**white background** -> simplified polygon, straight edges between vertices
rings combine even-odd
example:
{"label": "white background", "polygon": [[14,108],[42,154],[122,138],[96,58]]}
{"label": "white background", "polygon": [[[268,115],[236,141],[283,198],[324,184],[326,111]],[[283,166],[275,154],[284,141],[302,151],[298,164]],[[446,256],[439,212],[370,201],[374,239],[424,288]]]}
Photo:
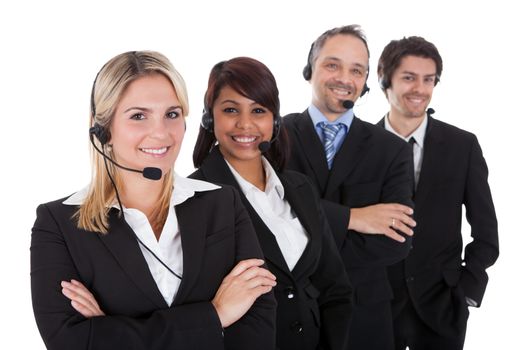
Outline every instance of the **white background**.
{"label": "white background", "polygon": [[[370,93],[357,104],[356,114],[364,120],[375,122],[387,111],[387,104],[377,84],[376,65],[380,52],[390,40],[412,35],[420,35],[436,44],[444,60],[444,71],[431,105],[437,111],[435,117],[478,134],[490,172],[490,181],[499,220],[501,255],[495,266],[489,270],[490,281],[481,309],[471,309],[465,349],[524,349],[525,282],[524,239],[524,158],[523,109],[525,72],[524,28],[518,28],[524,18],[513,1],[359,1],[328,0],[292,2],[271,0],[259,1],[134,1],[19,1],[3,1],[0,7],[0,144],[3,155],[0,172],[1,245],[0,250],[0,349],[44,349],[31,308],[29,261],[30,234],[37,205],[69,194],[86,185],[90,177],[88,130],[90,88],[97,71],[110,58],[123,51],[148,49],[160,51],[169,57],[187,82],[191,106],[185,143],[176,166],[181,176],[192,172],[191,154],[196,137],[209,70],[218,61],[242,55],[256,58],[268,65],[277,78],[282,104],[282,114],[304,110],[310,101],[310,87],[301,74],[311,42],[326,29],[350,23],[361,23],[368,37],[371,55]],[[469,226],[464,226],[465,236],[469,241]]]}

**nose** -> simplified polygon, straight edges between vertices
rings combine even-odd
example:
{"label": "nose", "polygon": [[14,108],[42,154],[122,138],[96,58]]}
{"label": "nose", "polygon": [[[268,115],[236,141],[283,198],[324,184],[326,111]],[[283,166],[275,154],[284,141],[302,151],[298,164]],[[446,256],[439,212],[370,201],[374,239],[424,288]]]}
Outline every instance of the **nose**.
{"label": "nose", "polygon": [[158,118],[152,118],[150,133],[150,137],[160,139],[165,139],[169,133],[168,129],[167,120],[167,119],[163,117],[165,116]]}
{"label": "nose", "polygon": [[423,80],[418,78],[414,80],[413,89],[413,91],[418,92],[422,92],[424,87],[424,82]]}
{"label": "nose", "polygon": [[238,116],[236,122],[236,127],[243,130],[250,129],[253,125],[251,116],[249,115],[251,114],[246,111],[241,111]]}

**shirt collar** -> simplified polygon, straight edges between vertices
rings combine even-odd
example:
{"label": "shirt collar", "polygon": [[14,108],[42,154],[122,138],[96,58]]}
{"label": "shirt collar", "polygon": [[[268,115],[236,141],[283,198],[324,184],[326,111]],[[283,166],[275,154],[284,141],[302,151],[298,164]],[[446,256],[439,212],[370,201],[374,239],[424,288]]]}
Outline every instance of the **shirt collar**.
{"label": "shirt collar", "polygon": [[312,104],[308,107],[308,111],[312,121],[315,126],[318,126],[319,123],[326,123],[333,124],[342,123],[346,128],[346,132],[350,128],[352,121],[354,117],[354,113],[352,108],[343,113],[339,118],[334,121],[330,122],[317,107]]}
{"label": "shirt collar", "polygon": [[[218,189],[221,187],[208,182],[182,177],[175,173],[174,174],[174,179],[172,196],[170,201],[171,207],[182,203],[188,199],[194,196],[196,192],[203,192]],[[89,193],[90,186],[88,185],[65,200],[62,204],[69,205],[82,205]],[[112,206],[119,209],[118,203],[114,203]]]}
{"label": "shirt collar", "polygon": [[414,138],[416,143],[419,147],[423,147],[425,135],[426,130],[428,122],[428,116],[426,115],[423,120],[418,127],[413,133],[406,137],[401,135],[394,130],[389,121],[388,114],[386,114],[385,118],[384,116],[385,129],[393,133],[407,142],[409,139]]}
{"label": "shirt collar", "polygon": [[[274,170],[271,165],[265,157],[262,157],[262,161],[266,176],[266,182],[265,193],[268,194],[275,190],[280,198],[280,199],[284,199],[284,188],[279,178]],[[240,187],[243,193],[243,194],[247,195],[248,192],[253,191],[260,191],[257,187],[243,178],[225,159],[226,164],[227,164]]]}

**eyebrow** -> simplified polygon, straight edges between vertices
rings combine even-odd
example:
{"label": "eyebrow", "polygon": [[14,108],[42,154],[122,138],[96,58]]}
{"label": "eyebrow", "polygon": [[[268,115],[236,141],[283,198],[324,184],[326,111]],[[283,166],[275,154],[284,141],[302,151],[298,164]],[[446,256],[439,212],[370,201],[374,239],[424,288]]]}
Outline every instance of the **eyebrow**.
{"label": "eyebrow", "polygon": [[[417,74],[417,73],[410,71],[404,71],[400,73],[405,74],[407,74],[416,76],[420,74]],[[435,77],[438,75],[435,73],[431,73],[433,74],[425,74],[422,76],[427,77]]]}
{"label": "eyebrow", "polygon": [[[222,101],[221,100],[220,104],[226,104],[231,103],[236,105],[240,105],[240,103],[235,100],[227,99]],[[249,104],[252,106],[256,105],[263,106],[263,105],[255,101]]]}
{"label": "eyebrow", "polygon": [[[151,109],[143,107],[139,107],[133,106],[135,107],[131,107],[125,110],[124,113],[127,113],[133,110],[137,110],[145,112],[151,112]],[[182,111],[182,107],[178,105],[174,105],[176,106],[171,106],[166,109],[167,110],[181,109]]]}
{"label": "eyebrow", "polygon": [[[340,58],[332,56],[328,56],[324,58],[323,57],[323,61],[335,61],[339,62],[343,61]],[[357,62],[353,62],[352,65],[352,66],[356,66],[362,68],[366,70],[368,69],[368,66],[366,66],[362,64]]]}

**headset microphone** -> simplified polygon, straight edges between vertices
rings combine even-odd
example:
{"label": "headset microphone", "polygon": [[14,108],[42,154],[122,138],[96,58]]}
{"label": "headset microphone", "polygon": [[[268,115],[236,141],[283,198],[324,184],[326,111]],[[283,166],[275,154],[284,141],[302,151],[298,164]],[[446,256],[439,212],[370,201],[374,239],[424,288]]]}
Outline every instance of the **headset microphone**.
{"label": "headset microphone", "polygon": [[271,141],[272,142],[276,139],[274,139],[270,141],[264,141],[260,143],[259,142],[258,148],[262,154],[266,152],[270,149],[271,145]]}
{"label": "headset microphone", "polygon": [[355,103],[351,100],[345,100],[342,102],[342,106],[347,109],[349,109],[353,108],[354,104]]}
{"label": "headset microphone", "polygon": [[116,166],[120,168],[128,171],[140,173],[146,178],[152,180],[157,180],[161,179],[162,175],[162,170],[158,168],[154,167],[145,167],[142,171],[140,170],[125,167],[119,164],[109,157],[102,151],[97,147],[93,140],[93,136],[97,134],[99,128],[97,126],[90,128],[90,140],[93,146],[96,150],[99,153],[106,159],[108,160]]}
{"label": "headset microphone", "polygon": [[428,116],[430,116],[435,113],[435,110],[432,108],[428,108],[426,112]]}

